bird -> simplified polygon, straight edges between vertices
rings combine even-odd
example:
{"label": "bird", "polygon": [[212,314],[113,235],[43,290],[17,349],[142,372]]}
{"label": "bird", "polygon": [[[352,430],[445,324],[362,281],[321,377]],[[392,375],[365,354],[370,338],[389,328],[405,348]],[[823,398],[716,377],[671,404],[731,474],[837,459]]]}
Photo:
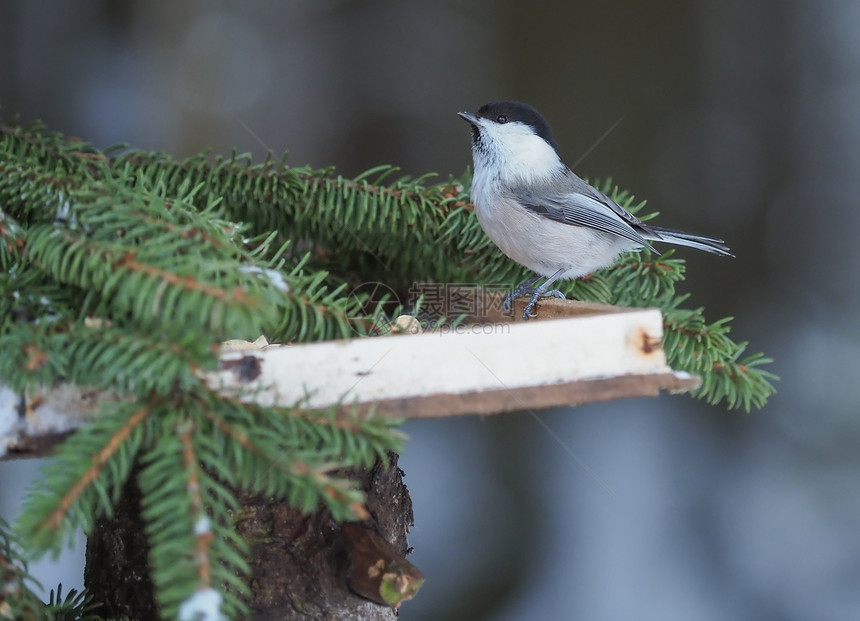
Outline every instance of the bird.
{"label": "bird", "polygon": [[[693,248],[722,256],[734,256],[721,239],[646,224],[602,192],[579,177],[565,164],[549,124],[534,107],[518,101],[496,101],[481,106],[476,113],[458,112],[459,116],[471,125],[473,166],[471,198],[478,221],[485,232],[507,257],[536,273],[504,297],[503,310],[510,311],[514,299],[522,295],[531,296],[523,312],[523,320],[536,317],[535,306],[542,296],[565,297],[561,291],[549,288],[558,281],[580,278],[612,264],[621,253],[646,248],[659,255],[651,242],[662,242]],[[547,278],[540,286],[533,287],[540,278]]]}

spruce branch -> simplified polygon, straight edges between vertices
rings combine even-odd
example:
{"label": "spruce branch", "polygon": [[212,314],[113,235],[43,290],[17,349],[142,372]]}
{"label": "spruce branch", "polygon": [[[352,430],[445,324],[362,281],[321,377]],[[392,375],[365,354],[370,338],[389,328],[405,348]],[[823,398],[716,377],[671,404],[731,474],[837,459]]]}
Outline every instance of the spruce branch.
{"label": "spruce branch", "polygon": [[93,601],[92,595],[85,590],[80,592],[71,588],[67,594],[63,596],[62,584],[58,584],[56,590],[51,589],[44,617],[53,621],[104,621],[96,612],[101,605]]}
{"label": "spruce branch", "polygon": [[772,359],[758,353],[742,357],[748,346],[747,342],[736,343],[729,336],[731,318],[725,318],[707,325],[702,308],[691,310],[677,308],[688,296],[681,296],[666,302],[667,309],[664,313],[664,324],[665,328],[664,345],[670,363],[700,375],[704,381],[695,394],[713,405],[724,400],[730,408],[744,407],[746,411],[764,406],[767,399],[774,391],[771,381],[776,381],[779,377],[759,367],[771,363]]}
{"label": "spruce branch", "polygon": [[[156,594],[167,614],[175,614],[186,599],[203,588],[224,591],[223,611],[231,615],[243,610],[245,548],[234,527],[235,490],[265,493],[309,513],[323,506],[338,520],[365,519],[364,497],[345,474],[348,468],[369,466],[403,445],[394,420],[291,408],[261,407],[215,394],[199,381],[197,371],[214,367],[220,341],[266,335],[270,341],[317,341],[369,333],[386,305],[354,291],[359,284],[382,279],[397,292],[406,292],[414,283],[451,282],[510,286],[530,275],[503,255],[480,229],[468,195],[469,177],[444,179],[398,177],[396,167],[380,166],[349,180],[329,170],[292,167],[270,156],[256,165],[246,154],[213,159],[201,154],[180,161],[163,153],[113,148],[102,150],[35,125],[0,125],[0,325],[0,381],[19,389],[68,381],[119,393],[123,397],[64,443],[45,472],[44,484],[29,497],[17,527],[32,551],[57,550],[76,525],[89,530],[97,517],[109,514],[137,459]],[[613,266],[561,287],[570,298],[621,305],[661,307],[664,315],[664,347],[672,366],[702,375],[698,397],[730,407],[762,407],[774,390],[766,356],[746,354],[746,344],[731,340],[728,318],[707,324],[701,309],[681,309],[686,297],[675,293],[685,274],[685,263],[669,251],[658,257],[646,251],[625,255]],[[606,181],[600,188],[642,219],[645,205]]]}
{"label": "spruce branch", "polygon": [[21,543],[13,533],[9,524],[0,517],[0,619],[12,621],[103,621],[95,612],[99,606],[86,591],[78,591],[72,588],[64,597],[62,584],[50,590],[48,603],[43,603],[34,590],[42,586],[28,571],[26,556]]}
{"label": "spruce branch", "polygon": [[216,464],[220,457],[212,453],[207,439],[199,431],[194,420],[196,414],[180,408],[161,412],[158,418],[160,439],[150,445],[143,457],[143,467],[137,479],[141,489],[143,517],[146,521],[146,534],[151,547],[150,560],[157,598],[166,617],[175,618],[182,603],[197,591],[229,585],[233,597],[224,598],[222,612],[232,618],[247,611],[238,595],[248,593],[244,577],[250,572],[245,558],[246,546],[233,527],[231,516],[238,506],[231,492],[219,481],[208,473],[203,464]]}
{"label": "spruce branch", "polygon": [[27,621],[36,621],[41,618],[42,603],[32,590],[40,585],[28,572],[26,558],[21,548],[21,544],[13,533],[7,522],[0,517],[0,619],[5,619]]}
{"label": "spruce branch", "polygon": [[[400,451],[405,437],[394,429],[399,422],[379,417],[340,413],[334,408],[327,411],[311,412],[297,408],[265,408],[212,394],[207,396],[207,417],[215,427],[209,433],[225,457],[223,474],[232,485],[287,500],[290,504],[310,512],[321,500],[337,520],[365,519],[369,516],[362,504],[362,496],[341,473],[345,468],[370,467],[378,460],[386,463],[388,453]],[[220,407],[211,407],[212,402],[220,402]]]}
{"label": "spruce branch", "polygon": [[49,550],[56,554],[77,526],[89,530],[97,516],[111,514],[113,505],[130,472],[143,440],[143,424],[151,412],[151,408],[130,404],[116,406],[108,410],[87,428],[86,433],[75,434],[62,444],[55,458],[44,469],[44,486],[32,491],[26,500],[16,528],[25,535],[29,547],[37,554]]}
{"label": "spruce branch", "polygon": [[24,247],[24,241],[23,230],[17,222],[5,213],[1,206],[0,209],[0,267],[4,272],[10,269],[19,259]]}

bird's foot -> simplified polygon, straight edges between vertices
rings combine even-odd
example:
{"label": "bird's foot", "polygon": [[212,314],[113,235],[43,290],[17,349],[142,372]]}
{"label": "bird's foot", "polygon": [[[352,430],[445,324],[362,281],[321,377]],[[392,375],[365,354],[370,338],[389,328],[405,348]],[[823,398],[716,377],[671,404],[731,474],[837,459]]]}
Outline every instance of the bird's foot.
{"label": "bird's foot", "polygon": [[502,307],[503,312],[507,313],[511,312],[513,305],[513,301],[522,294],[531,295],[540,289],[531,286],[541,277],[537,275],[522,282],[510,293],[503,298]]}
{"label": "bird's foot", "polygon": [[546,291],[541,291],[539,287],[533,294],[529,302],[525,308],[522,316],[524,320],[528,320],[530,318],[535,318],[537,315],[531,312],[538,300],[542,297],[556,297],[562,299],[566,299],[563,293],[557,289]]}
{"label": "bird's foot", "polygon": [[504,297],[502,303],[502,308],[503,312],[508,313],[512,311],[514,300],[521,295],[530,295],[536,292],[537,288],[525,287],[521,286],[516,289]]}

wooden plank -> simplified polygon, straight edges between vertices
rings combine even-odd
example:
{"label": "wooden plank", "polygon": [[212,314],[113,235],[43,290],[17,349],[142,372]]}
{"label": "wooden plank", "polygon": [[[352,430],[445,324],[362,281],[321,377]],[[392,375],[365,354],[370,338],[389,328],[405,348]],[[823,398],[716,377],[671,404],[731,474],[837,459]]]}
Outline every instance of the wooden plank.
{"label": "wooden plank", "polygon": [[[660,390],[683,391],[699,386],[699,378],[669,369],[662,346],[662,316],[657,309],[631,309],[553,299],[540,301],[538,320],[521,321],[524,300],[517,300],[513,313],[501,314],[499,297],[481,299],[475,314],[480,323],[419,334],[404,334],[297,345],[259,347],[245,341],[222,353],[219,370],[202,375],[212,389],[262,404],[322,408],[341,403],[340,408],[372,411],[399,418],[438,417],[468,414],[484,414],[578,404],[627,397],[656,395]],[[120,397],[70,385],[34,391],[24,396],[0,385],[0,459],[44,454],[81,424],[91,420],[100,403]]]}
{"label": "wooden plank", "polygon": [[673,392],[684,392],[699,386],[699,379],[689,374],[674,372],[657,374],[632,375],[567,382],[559,384],[527,387],[513,391],[506,389],[494,389],[478,392],[439,394],[424,397],[418,396],[407,399],[391,399],[359,404],[357,408],[359,412],[365,413],[371,410],[396,418],[437,418],[470,414],[487,415],[522,410],[535,410],[553,407],[568,406],[633,397],[655,397],[662,390]]}
{"label": "wooden plank", "polygon": [[[300,402],[311,408],[324,408],[338,403],[400,417],[446,416],[469,413],[488,413],[527,408],[539,408],[626,396],[653,395],[661,388],[679,390],[696,387],[698,380],[685,374],[676,374],[667,366],[662,344],[662,316],[657,309],[617,309],[555,300],[541,307],[542,321],[520,321],[468,326],[428,333],[348,340],[229,353],[223,355],[221,370],[205,375],[211,388],[268,405],[291,406]],[[550,320],[553,314],[572,307],[577,307],[572,317]]]}
{"label": "wooden plank", "polygon": [[55,444],[66,437],[80,426],[91,420],[101,405],[107,402],[117,402],[121,397],[115,394],[65,383],[55,387],[32,390],[25,393],[16,392],[0,383],[0,458],[33,457],[49,454]]}

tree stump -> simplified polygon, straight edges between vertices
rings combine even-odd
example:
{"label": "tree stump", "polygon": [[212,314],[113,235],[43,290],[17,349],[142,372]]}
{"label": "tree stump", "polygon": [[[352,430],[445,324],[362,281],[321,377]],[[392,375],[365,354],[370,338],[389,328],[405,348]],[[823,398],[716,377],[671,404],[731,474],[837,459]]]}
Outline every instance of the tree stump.
{"label": "tree stump", "polygon": [[[325,509],[306,516],[279,500],[256,494],[236,494],[240,507],[235,516],[236,528],[249,544],[250,585],[249,620],[325,620],[358,619],[373,621],[387,621],[397,618],[397,608],[368,600],[355,593],[399,571],[394,582],[402,587],[406,599],[420,587],[422,576],[404,557],[408,550],[406,536],[413,523],[412,503],[397,464],[397,455],[391,455],[388,468],[378,462],[373,468],[354,471],[349,474],[367,494],[367,508],[372,518],[363,523],[338,525]],[[103,603],[98,613],[106,617],[124,617],[136,621],[161,620],[149,575],[148,552],[140,509],[140,493],[132,477],[115,509],[114,518],[98,520],[87,544],[85,584],[97,602]]]}

